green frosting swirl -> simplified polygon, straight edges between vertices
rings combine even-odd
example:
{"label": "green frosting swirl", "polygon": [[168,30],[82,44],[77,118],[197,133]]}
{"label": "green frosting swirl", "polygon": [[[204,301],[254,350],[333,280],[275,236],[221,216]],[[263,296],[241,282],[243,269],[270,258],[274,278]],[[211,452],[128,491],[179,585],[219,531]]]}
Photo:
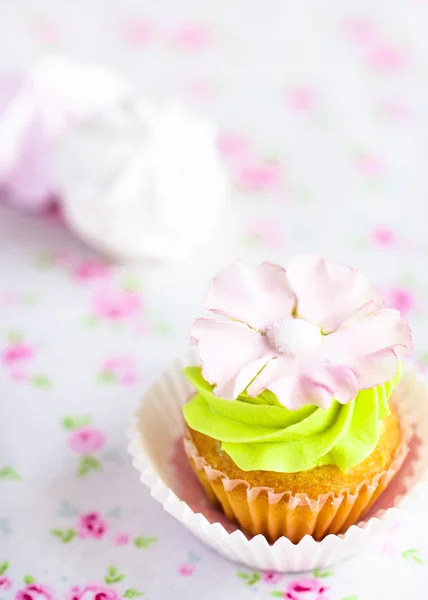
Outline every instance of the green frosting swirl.
{"label": "green frosting swirl", "polygon": [[199,367],[185,367],[184,373],[189,382],[196,388],[197,393],[183,408],[185,420],[191,428],[220,441],[222,449],[228,454],[239,468],[245,471],[262,470],[290,473],[308,470],[319,465],[336,464],[344,473],[366,458],[376,447],[380,433],[382,420],[389,412],[388,399],[401,377],[402,370],[400,365],[394,378],[386,383],[367,390],[360,391],[354,400],[344,405],[334,400],[329,409],[322,409],[314,405],[308,405],[293,411],[282,406],[271,392],[265,391],[255,399],[244,393],[233,401],[218,398],[212,393],[213,387],[204,380]]}

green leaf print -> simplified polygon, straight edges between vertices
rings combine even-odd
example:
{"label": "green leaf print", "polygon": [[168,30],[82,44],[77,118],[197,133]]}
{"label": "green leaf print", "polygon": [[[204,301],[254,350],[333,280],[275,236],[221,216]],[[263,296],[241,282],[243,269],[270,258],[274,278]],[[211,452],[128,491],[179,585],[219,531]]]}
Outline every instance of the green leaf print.
{"label": "green leaf print", "polygon": [[76,533],[73,529],[69,528],[64,530],[54,529],[50,531],[51,534],[56,537],[63,543],[65,544],[70,542],[76,537]]}
{"label": "green leaf print", "polygon": [[117,583],[125,579],[125,575],[119,572],[117,567],[113,565],[110,565],[107,570],[107,574],[104,579],[104,580],[107,585],[111,585],[112,584]]}
{"label": "green leaf print", "polygon": [[356,595],[351,595],[347,596],[341,599],[344,600],[358,600],[358,596]]}
{"label": "green leaf print", "polygon": [[53,265],[53,258],[51,252],[42,251],[35,254],[35,263],[37,267],[42,268],[47,268]]}
{"label": "green leaf print", "polygon": [[314,577],[317,578],[323,578],[331,576],[334,574],[334,571],[330,570],[331,571],[323,571],[319,569],[314,569],[313,574]]}
{"label": "green leaf print", "polygon": [[111,371],[103,371],[97,375],[97,383],[104,384],[111,384],[116,382],[116,374]]}
{"label": "green leaf print", "polygon": [[173,329],[171,324],[167,322],[161,322],[156,325],[156,333],[160,334],[161,335],[167,335],[171,333]]}
{"label": "green leaf print", "polygon": [[37,299],[35,295],[33,294],[24,294],[22,297],[21,301],[24,306],[30,307],[34,306],[37,302]]}
{"label": "green leaf print", "polygon": [[240,578],[246,581],[246,585],[251,586],[257,583],[261,578],[260,574],[257,572],[248,573],[242,572],[237,572],[236,575]]}
{"label": "green leaf print", "polygon": [[79,477],[83,477],[92,471],[101,471],[101,462],[95,457],[91,455],[85,455],[80,458],[77,474]]}
{"label": "green leaf print", "polygon": [[279,598],[283,598],[284,595],[283,592],[279,591],[273,591],[272,593],[271,591],[271,596]]}
{"label": "green leaf print", "polygon": [[420,549],[411,548],[413,549],[408,549],[402,552],[401,554],[403,558],[412,560],[416,563],[421,565],[424,564],[424,560],[423,560],[420,555],[421,551]]}
{"label": "green leaf print", "polygon": [[7,561],[6,561],[0,564],[0,576],[4,575],[7,571],[10,565],[11,564]]}
{"label": "green leaf print", "polygon": [[88,328],[92,328],[98,326],[100,323],[100,319],[92,314],[84,319],[84,325]]}
{"label": "green leaf print", "polygon": [[128,589],[124,592],[123,597],[126,598],[132,599],[134,598],[143,596],[143,592],[141,592],[135,589],[135,588],[132,588]]}
{"label": "green leaf print", "polygon": [[259,573],[255,572],[253,572],[249,578],[246,584],[250,586],[255,584],[260,581],[261,577],[261,576]]}
{"label": "green leaf print", "polygon": [[23,578],[23,582],[27,585],[29,585],[35,583],[35,579],[33,576],[26,574]]}
{"label": "green leaf print", "polygon": [[77,417],[65,416],[62,420],[61,424],[64,429],[70,430],[82,427],[83,426],[89,425],[91,421],[91,417],[87,416]]}
{"label": "green leaf print", "polygon": [[23,338],[22,334],[18,331],[14,330],[10,330],[6,335],[6,340],[9,342],[21,342]]}
{"label": "green leaf print", "polygon": [[14,481],[19,481],[21,480],[21,476],[19,475],[17,471],[10,467],[3,467],[0,471],[0,478],[4,479],[8,479]]}
{"label": "green leaf print", "polygon": [[148,549],[159,540],[155,537],[147,537],[139,536],[134,539],[134,544],[137,548],[142,549]]}
{"label": "green leaf print", "polygon": [[122,279],[123,284],[123,288],[128,291],[135,292],[139,291],[141,288],[141,283],[136,276],[132,275],[127,275]]}
{"label": "green leaf print", "polygon": [[35,387],[42,389],[47,389],[45,390],[51,389],[51,383],[48,377],[45,375],[39,374],[41,375],[36,375],[32,377],[32,382]]}

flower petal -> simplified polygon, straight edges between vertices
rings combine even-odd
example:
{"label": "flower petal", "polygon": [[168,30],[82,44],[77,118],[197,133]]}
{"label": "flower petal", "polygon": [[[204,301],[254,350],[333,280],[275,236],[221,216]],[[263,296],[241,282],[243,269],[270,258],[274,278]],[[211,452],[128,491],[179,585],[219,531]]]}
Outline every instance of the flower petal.
{"label": "flower petal", "polygon": [[352,317],[354,313],[366,305],[372,308],[384,305],[381,297],[360,272],[347,266],[332,262],[313,254],[303,254],[295,257],[290,261],[287,271],[288,279],[297,297],[297,315],[322,328],[323,332],[327,333],[335,330],[345,321]]}
{"label": "flower petal", "polygon": [[353,370],[357,376],[360,389],[369,389],[390,380],[396,373],[398,368],[398,359],[394,349],[388,349],[377,352],[373,354],[360,357],[356,357],[353,361]]}
{"label": "flower petal", "polygon": [[322,347],[322,351],[326,359],[335,363],[346,364],[355,372],[358,378],[360,388],[365,389],[385,382],[395,375],[397,367],[397,361],[396,356],[412,350],[412,343],[410,330],[406,322],[396,309],[379,309],[373,313],[325,337]]}
{"label": "flower petal", "polygon": [[241,393],[256,376],[274,354],[265,336],[252,329],[245,324],[234,321],[222,321],[211,319],[197,319],[194,324],[191,331],[191,337],[197,342],[202,369],[202,375],[210,384],[215,385],[214,393],[222,398],[233,399]]}
{"label": "flower petal", "polygon": [[285,270],[278,266],[267,262],[262,263],[256,268],[250,268],[241,262],[237,261],[224,269],[213,279],[205,301],[205,308],[217,314],[223,315],[247,324],[254,328],[263,330],[273,321],[287,317],[291,315],[295,302],[294,296],[287,279]]}
{"label": "flower petal", "polygon": [[297,357],[290,355],[276,357],[270,360],[249,385],[247,389],[248,394],[253,397],[257,396],[265,390],[269,389],[269,385],[274,381],[285,376],[291,377],[295,373],[297,365]]}
{"label": "flower petal", "polygon": [[343,404],[352,400],[358,394],[358,379],[351,369],[343,365],[336,365],[328,363],[321,363],[317,365],[307,363],[295,377],[283,376],[272,382],[267,386],[270,391],[274,393],[282,404],[291,410],[295,410],[307,404],[315,405],[327,410],[334,399]]}

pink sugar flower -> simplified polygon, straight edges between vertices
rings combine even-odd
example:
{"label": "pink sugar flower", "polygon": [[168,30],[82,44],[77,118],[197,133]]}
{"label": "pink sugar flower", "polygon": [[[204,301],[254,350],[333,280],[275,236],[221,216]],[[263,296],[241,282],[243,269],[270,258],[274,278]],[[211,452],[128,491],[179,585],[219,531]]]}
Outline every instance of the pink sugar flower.
{"label": "pink sugar flower", "polygon": [[137,293],[129,290],[115,290],[107,288],[108,289],[100,290],[95,294],[93,301],[93,307],[96,314],[100,317],[108,320],[115,321],[131,317],[140,311],[142,307],[142,302]]}
{"label": "pink sugar flower", "polygon": [[292,582],[288,585],[284,593],[283,598],[287,600],[328,600],[327,592],[330,589],[315,579],[303,578]]}
{"label": "pink sugar flower", "polygon": [[99,430],[88,426],[84,426],[71,432],[68,439],[68,444],[71,449],[78,454],[83,455],[89,454],[99,450],[105,445],[105,434]]}
{"label": "pink sugar flower", "polygon": [[100,514],[96,512],[92,512],[81,516],[79,519],[77,528],[79,537],[84,539],[88,538],[101,539],[105,534],[108,528],[107,526],[107,522],[101,518]]}
{"label": "pink sugar flower", "polygon": [[214,386],[214,393],[224,399],[235,399],[245,390],[254,397],[269,389],[285,407],[294,410],[311,403],[327,410],[334,399],[343,404],[350,402],[362,390],[386,382],[396,374],[398,358],[411,349],[411,337],[409,328],[396,309],[384,308],[381,297],[360,272],[347,266],[331,262],[316,255],[306,254],[294,257],[289,263],[287,271],[277,265],[265,262],[253,269],[238,261],[224,269],[213,279],[205,301],[205,307],[220,318],[199,318],[192,327],[191,339],[197,344],[203,377]]}
{"label": "pink sugar flower", "polygon": [[54,600],[53,592],[50,587],[34,583],[28,585],[16,593],[15,600]]}
{"label": "pink sugar flower", "polygon": [[8,365],[14,365],[18,363],[25,362],[31,359],[34,355],[34,351],[32,347],[27,344],[19,342],[12,342],[4,349],[1,356],[2,362]]}

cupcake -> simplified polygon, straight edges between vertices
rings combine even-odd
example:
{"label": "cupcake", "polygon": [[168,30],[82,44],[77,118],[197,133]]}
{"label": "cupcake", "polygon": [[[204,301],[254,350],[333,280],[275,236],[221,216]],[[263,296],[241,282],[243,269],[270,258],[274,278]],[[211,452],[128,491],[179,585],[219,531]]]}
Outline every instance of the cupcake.
{"label": "cupcake", "polygon": [[191,465],[211,501],[216,504],[249,535],[261,534],[272,543],[283,535],[296,544],[307,534],[319,541],[329,534],[340,534],[362,518],[397,473],[406,455],[409,429],[394,405],[394,392],[402,373],[401,357],[411,350],[411,332],[397,310],[384,307],[380,296],[359,271],[314,255],[300,255],[291,260],[287,269],[265,262],[253,269],[240,262],[233,263],[213,279],[204,305],[212,314],[210,318],[197,319],[191,330],[191,340],[196,344],[200,366],[186,367],[184,373],[196,392],[183,409],[185,423],[185,448]]}

